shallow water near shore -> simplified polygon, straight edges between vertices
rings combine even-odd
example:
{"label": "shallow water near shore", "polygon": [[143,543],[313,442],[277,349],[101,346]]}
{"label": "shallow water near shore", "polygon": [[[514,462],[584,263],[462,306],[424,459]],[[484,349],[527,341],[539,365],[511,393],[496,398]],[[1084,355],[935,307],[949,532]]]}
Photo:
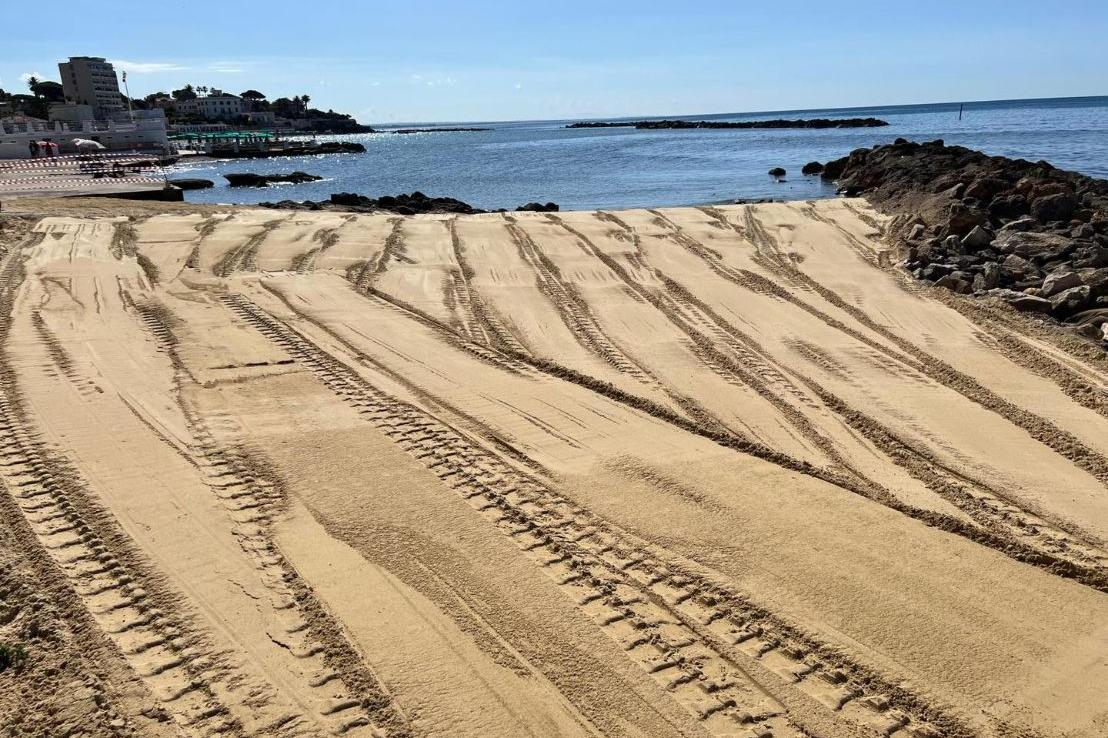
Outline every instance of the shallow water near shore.
{"label": "shallow water near shore", "polygon": [[[217,182],[214,189],[186,192],[187,201],[248,204],[281,200],[326,200],[332,192],[353,192],[373,196],[419,190],[429,195],[456,197],[480,208],[513,208],[529,201],[554,201],[567,210],[668,206],[728,201],[740,198],[810,199],[834,196],[834,186],[799,173],[806,161],[840,158],[854,149],[892,142],[897,136],[918,140],[941,139],[996,155],[1039,160],[1096,177],[1108,178],[1108,158],[1103,154],[1108,127],[1108,97],[1097,97],[967,103],[959,121],[959,103],[945,104],[708,115],[694,114],[664,117],[701,120],[752,120],[776,117],[880,117],[891,124],[879,129],[783,130],[705,130],[565,129],[566,121],[453,124],[492,128],[482,132],[452,132],[397,135],[388,132],[320,138],[356,141],[366,145],[366,154],[186,163],[174,167],[170,176],[206,177]],[[278,173],[300,170],[325,177],[319,182],[263,188],[229,188],[221,175],[234,172]],[[779,166],[789,171],[782,182],[767,175],[768,169]]]}

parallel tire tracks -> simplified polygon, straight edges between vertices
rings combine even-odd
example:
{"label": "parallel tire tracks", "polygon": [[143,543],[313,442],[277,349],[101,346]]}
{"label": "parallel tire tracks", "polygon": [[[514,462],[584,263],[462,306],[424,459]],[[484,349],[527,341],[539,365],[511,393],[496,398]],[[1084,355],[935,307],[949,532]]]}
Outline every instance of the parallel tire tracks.
{"label": "parallel tire tracks", "polygon": [[173,719],[187,735],[241,731],[241,725],[232,717],[213,685],[224,668],[219,655],[181,613],[179,597],[147,566],[113,518],[99,507],[77,470],[65,458],[49,449],[30,421],[6,350],[15,293],[23,277],[18,254],[9,254],[0,268],[0,367],[0,477],[42,545],[65,574],[90,613],[160,703],[166,719]]}
{"label": "parallel tire tracks", "polygon": [[753,738],[798,738],[806,734],[764,684],[799,694],[863,733],[908,738],[973,735],[958,721],[794,627],[695,570],[605,522],[510,465],[466,435],[412,405],[385,394],[308,339],[239,294],[222,298],[230,309],[306,367],[367,420],[421,462],[522,549],[647,672],[695,715],[704,727],[715,735],[744,735]]}
{"label": "parallel tire tracks", "polygon": [[279,636],[270,635],[271,640],[314,667],[315,675],[311,681],[314,703],[304,715],[286,714],[281,729],[315,736],[321,729],[328,734],[377,736],[385,727],[390,738],[400,738],[409,734],[406,718],[394,706],[386,692],[344,636],[338,625],[311,593],[310,589],[284,557],[270,536],[270,523],[284,509],[286,500],[281,480],[245,448],[222,441],[223,436],[241,436],[233,419],[221,414],[205,414],[196,409],[187,396],[194,383],[180,358],[175,327],[182,325],[161,303],[150,301],[135,305],[140,318],[174,366],[177,399],[190,432],[195,456],[206,482],[227,512],[236,539],[257,570],[274,603],[284,632]]}

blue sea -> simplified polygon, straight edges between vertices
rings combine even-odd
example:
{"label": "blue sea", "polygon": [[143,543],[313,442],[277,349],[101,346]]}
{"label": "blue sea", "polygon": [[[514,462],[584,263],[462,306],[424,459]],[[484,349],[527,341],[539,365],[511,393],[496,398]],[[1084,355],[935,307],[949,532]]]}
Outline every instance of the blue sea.
{"label": "blue sea", "polygon": [[[815,118],[878,117],[891,123],[887,128],[864,129],[792,130],[703,130],[565,129],[569,121],[449,123],[493,129],[486,132],[442,132],[400,135],[385,133],[322,137],[363,142],[366,153],[179,164],[170,176],[204,177],[217,182],[215,189],[186,192],[188,201],[215,203],[251,203],[281,200],[325,200],[332,192],[353,192],[373,197],[417,190],[432,196],[451,196],[485,209],[512,208],[531,201],[554,201],[564,209],[581,209],[674,206],[722,202],[743,198],[808,199],[834,196],[834,187],[799,173],[806,161],[826,161],[846,155],[853,149],[891,142],[899,136],[918,141],[940,139],[993,154],[1039,161],[1108,179],[1108,96],[964,103],[960,119],[960,103],[861,108],[664,116],[689,120],[757,120],[775,118]],[[253,188],[228,188],[220,175],[231,172],[278,173],[296,170],[324,176],[321,182]],[[783,182],[767,175],[768,170],[779,165],[789,172]]]}

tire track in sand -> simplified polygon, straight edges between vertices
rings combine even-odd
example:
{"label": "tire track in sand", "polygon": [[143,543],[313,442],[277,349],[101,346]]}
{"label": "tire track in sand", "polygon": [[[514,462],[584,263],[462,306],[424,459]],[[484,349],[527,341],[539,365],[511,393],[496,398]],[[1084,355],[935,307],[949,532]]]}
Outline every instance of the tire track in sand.
{"label": "tire track in sand", "polygon": [[[901,438],[871,417],[852,408],[838,397],[802,374],[787,367],[779,369],[807,388],[824,406],[865,437],[892,463],[902,468],[940,497],[950,502],[971,517],[979,527],[972,527],[947,515],[901,502],[886,489],[847,467],[862,484],[837,484],[924,523],[984,545],[1019,561],[1039,567],[1063,578],[1071,579],[1101,591],[1108,591],[1108,553],[1100,545],[1067,526],[1021,507],[1009,497],[985,483],[956,473],[929,454]],[[712,317],[747,349],[748,360],[775,365],[753,340],[705,307]],[[675,294],[684,294],[693,302],[699,302],[678,284],[672,283]],[[676,230],[680,227],[659,215]],[[694,240],[685,234],[682,244]],[[708,253],[706,246],[693,253]],[[748,223],[747,232],[755,230]]]}
{"label": "tire track in sand", "polygon": [[284,510],[286,497],[282,481],[244,447],[223,440],[241,435],[233,419],[223,415],[204,415],[189,399],[189,392],[200,388],[178,355],[179,333],[187,329],[163,304],[151,300],[136,305],[137,315],[174,366],[175,395],[191,437],[196,462],[204,473],[205,481],[227,512],[236,539],[257,570],[275,604],[275,617],[283,632],[268,637],[315,672],[306,685],[313,699],[305,714],[287,716],[285,725],[314,735],[318,731],[333,735],[402,737],[411,735],[407,719],[392,702],[384,687],[354,649],[338,625],[278,549],[269,530],[274,517]]}
{"label": "tire track in sand", "polygon": [[505,535],[510,536],[586,613],[710,732],[722,736],[797,738],[808,735],[785,706],[799,700],[843,725],[866,734],[912,738],[974,735],[957,719],[783,621],[738,593],[713,582],[691,565],[608,524],[507,463],[473,439],[414,406],[383,393],[321,348],[241,295],[224,296],[223,301],[233,312],[300,362],[372,424],[423,463]]}
{"label": "tire track in sand", "polygon": [[504,214],[507,230],[521,257],[535,271],[537,288],[546,297],[566,326],[582,346],[620,371],[652,387],[660,386],[655,378],[611,341],[601,328],[587,303],[574,287],[562,279],[559,268],[546,256],[512,216]]}
{"label": "tire track in sand", "polygon": [[[896,346],[900,353],[833,318],[764,277],[746,271],[740,283],[743,287],[752,280],[763,283],[774,295],[795,305],[832,327],[845,333],[1001,417],[1025,431],[1034,439],[1057,453],[1108,486],[1108,458],[1089,447],[1072,434],[1063,430],[1050,421],[1004,399],[972,378],[926,352],[872,319],[863,312],[783,259],[779,257],[766,261],[773,264],[774,272],[789,280],[801,283],[866,328]],[[776,241],[757,219],[751,206],[743,209],[745,229],[734,225],[719,211],[709,208],[702,209],[715,217],[724,217],[723,223],[741,235],[758,242],[762,251],[779,253]]]}
{"label": "tire track in sand", "polygon": [[14,297],[23,277],[18,253],[9,253],[0,267],[0,431],[0,477],[32,530],[93,617],[161,705],[165,719],[172,719],[185,735],[203,735],[218,732],[241,734],[242,726],[232,715],[216,684],[228,667],[205,636],[193,628],[178,595],[147,565],[111,515],[100,508],[78,472],[67,459],[49,449],[33,426],[18,386],[18,377],[9,362],[6,348],[11,326]]}
{"label": "tire track in sand", "polygon": [[231,250],[221,258],[213,268],[213,273],[220,277],[228,277],[236,271],[257,271],[256,256],[258,250],[269,234],[283,223],[294,216],[290,216],[286,218],[280,218],[268,221],[262,224],[260,230],[251,236],[240,246]]}
{"label": "tire track in sand", "polygon": [[760,355],[748,347],[751,341],[659,270],[649,265],[639,243],[639,236],[629,225],[612,213],[598,211],[597,218],[619,227],[636,248],[636,258],[639,264],[652,272],[663,286],[662,290],[651,289],[637,280],[615,259],[602,251],[585,235],[556,216],[548,215],[549,219],[558,224],[577,238],[588,253],[598,259],[622,280],[627,287],[653,306],[673,325],[688,337],[692,353],[709,370],[729,382],[745,385],[772,405],[791,426],[834,465],[864,483],[870,482],[844,459],[829,438],[823,435],[807,417],[791,403],[796,402],[815,408],[815,403],[793,383]]}
{"label": "tire track in sand", "polygon": [[457,219],[453,218],[447,222],[454,255],[458,268],[453,277],[453,287],[457,302],[464,316],[463,323],[464,332],[470,339],[497,349],[505,349],[521,353],[530,353],[511,332],[494,310],[488,307],[472,282],[476,273],[465,257],[465,251],[457,231]]}

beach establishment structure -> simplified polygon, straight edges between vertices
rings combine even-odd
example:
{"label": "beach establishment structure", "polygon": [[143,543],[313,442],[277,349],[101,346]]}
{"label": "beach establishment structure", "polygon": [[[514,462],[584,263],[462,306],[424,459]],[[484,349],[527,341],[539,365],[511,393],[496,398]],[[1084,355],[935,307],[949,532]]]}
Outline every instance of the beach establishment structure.
{"label": "beach establishment structure", "polygon": [[163,155],[171,153],[163,110],[134,111],[133,116],[123,112],[112,119],[57,120],[47,121],[19,116],[0,119],[0,159],[31,158],[31,141],[46,141],[57,144],[61,153],[76,153],[79,148],[73,141],[80,139],[95,141],[112,151],[138,151]]}

